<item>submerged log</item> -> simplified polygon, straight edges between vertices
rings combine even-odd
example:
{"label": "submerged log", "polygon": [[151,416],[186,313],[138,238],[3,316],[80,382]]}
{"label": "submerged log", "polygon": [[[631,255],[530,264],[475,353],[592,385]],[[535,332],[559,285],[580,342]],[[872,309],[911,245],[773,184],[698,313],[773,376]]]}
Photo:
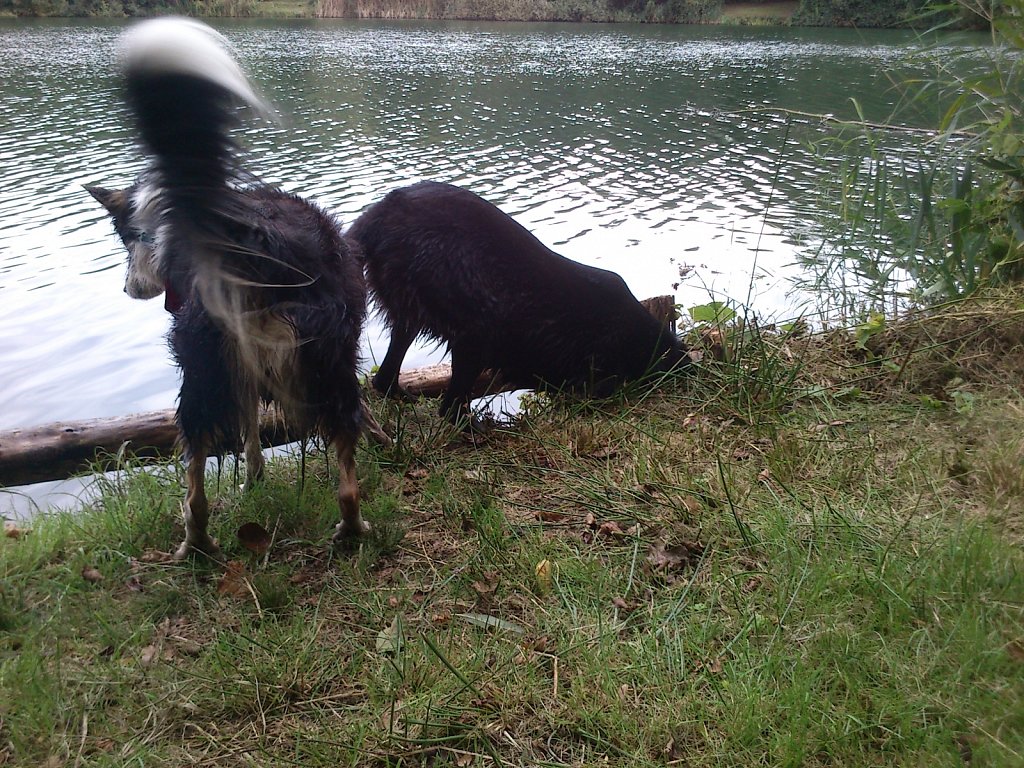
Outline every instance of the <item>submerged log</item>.
{"label": "submerged log", "polygon": [[[54,424],[0,432],[0,488],[66,478],[90,469],[103,471],[118,468],[120,454],[125,451],[138,458],[160,458],[172,456],[176,447],[177,435],[173,409],[106,419],[95,419],[63,424]],[[435,397],[442,395],[450,382],[451,368],[447,363],[401,372],[398,383],[408,393],[416,396]],[[290,431],[271,408],[261,417],[261,441],[265,447],[281,445],[301,438]],[[475,385],[474,396],[481,396],[509,391],[515,388],[486,371]],[[656,297],[642,302],[655,316],[675,326],[674,304],[671,297]]]}

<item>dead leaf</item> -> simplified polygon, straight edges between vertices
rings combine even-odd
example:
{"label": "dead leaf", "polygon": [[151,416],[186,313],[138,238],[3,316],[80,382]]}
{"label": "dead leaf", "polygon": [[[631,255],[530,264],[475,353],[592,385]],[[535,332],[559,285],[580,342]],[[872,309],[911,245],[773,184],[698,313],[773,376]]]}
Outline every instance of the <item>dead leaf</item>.
{"label": "dead leaf", "polygon": [[759,472],[757,476],[757,479],[759,482],[766,483],[770,482],[771,478],[771,473],[770,469],[766,467]]}
{"label": "dead leaf", "polygon": [[689,514],[694,514],[700,511],[702,505],[699,499],[691,495],[689,495],[682,498],[679,503]]}
{"label": "dead leaf", "polygon": [[499,578],[497,572],[485,572],[482,579],[474,581],[472,584],[473,588],[480,596],[484,597],[492,595],[497,589]]}
{"label": "dead leaf", "polygon": [[720,328],[711,328],[706,330],[701,334],[700,343],[708,355],[720,362],[726,360],[726,353],[725,336]]}
{"label": "dead leaf", "polygon": [[31,533],[31,529],[20,528],[16,525],[8,523],[4,527],[4,535],[6,538],[17,539]]}
{"label": "dead leaf", "polygon": [[682,420],[682,427],[687,429],[699,427],[701,422],[701,418],[696,412],[691,412]]}
{"label": "dead leaf", "polygon": [[543,522],[554,523],[561,523],[568,517],[564,514],[553,511],[543,510],[535,513],[535,518]]}
{"label": "dead leaf", "polygon": [[612,601],[613,606],[622,614],[627,615],[631,613],[635,610],[635,606],[630,604],[623,597],[615,596]]}
{"label": "dead leaf", "polygon": [[974,746],[979,740],[976,736],[969,734],[959,734],[956,738],[956,742],[960,758],[964,765],[971,765],[974,756],[973,752]]}
{"label": "dead leaf", "polygon": [[384,654],[400,653],[403,641],[403,622],[401,614],[396,614],[394,618],[390,624],[379,632],[376,641],[376,648],[377,652]]}
{"label": "dead leaf", "polygon": [[138,558],[140,562],[149,564],[158,563],[168,563],[173,561],[173,557],[172,553],[155,550],[147,550]]}
{"label": "dead leaf", "polygon": [[551,591],[553,584],[552,564],[549,560],[543,559],[535,566],[535,576],[540,594],[546,594]]}
{"label": "dead leaf", "polygon": [[429,471],[423,468],[414,468],[416,469],[411,469],[405,473],[405,477],[411,480],[422,480],[429,477]]}
{"label": "dead leaf", "polygon": [[247,522],[238,528],[236,535],[240,543],[248,550],[258,555],[265,553],[271,544],[271,535],[261,524],[254,522]]}
{"label": "dead leaf", "polygon": [[597,527],[595,515],[591,512],[587,512],[584,518],[584,525],[589,528],[595,528]]}
{"label": "dead leaf", "polygon": [[733,453],[733,459],[737,461],[743,461],[748,459],[752,457],[753,453],[747,449],[741,448],[736,448]]}
{"label": "dead leaf", "polygon": [[241,561],[234,560],[227,563],[226,570],[223,576],[218,580],[217,587],[217,593],[225,596],[240,597],[248,596],[250,593],[247,583],[247,572],[245,566]]}
{"label": "dead leaf", "polygon": [[186,656],[198,656],[202,653],[203,645],[197,641],[187,638],[176,638],[175,646],[180,652]]}
{"label": "dead leaf", "polygon": [[127,588],[131,591],[138,592],[144,591],[143,583],[137,575],[132,575],[127,579],[126,584]]}
{"label": "dead leaf", "polygon": [[539,450],[535,452],[533,459],[535,466],[546,468],[556,468],[556,463],[553,458],[544,451]]}
{"label": "dead leaf", "polygon": [[829,422],[816,424],[809,427],[809,431],[816,433],[820,433],[830,429],[845,426],[852,422],[848,420],[834,420]]}
{"label": "dead leaf", "polygon": [[104,579],[103,575],[99,570],[92,566],[86,566],[82,571],[82,575],[83,579],[90,583],[99,583]]}
{"label": "dead leaf", "polygon": [[670,738],[668,742],[662,751],[666,759],[670,762],[677,760],[681,756],[676,752],[675,738]]}
{"label": "dead leaf", "polygon": [[653,547],[648,556],[648,561],[655,570],[666,572],[678,571],[690,568],[698,563],[705,551],[705,546],[697,542],[684,542],[670,546],[662,542]]}
{"label": "dead leaf", "polygon": [[625,537],[626,533],[616,521],[606,521],[599,526],[598,531],[599,535],[607,537],[614,537],[618,538]]}
{"label": "dead leaf", "polygon": [[154,662],[158,660],[160,655],[160,648],[156,645],[152,644],[143,648],[140,657],[140,662],[143,667],[151,666]]}
{"label": "dead leaf", "polygon": [[1006,648],[1007,652],[1011,659],[1018,662],[1024,662],[1024,642],[1020,641],[1012,641],[1007,643]]}

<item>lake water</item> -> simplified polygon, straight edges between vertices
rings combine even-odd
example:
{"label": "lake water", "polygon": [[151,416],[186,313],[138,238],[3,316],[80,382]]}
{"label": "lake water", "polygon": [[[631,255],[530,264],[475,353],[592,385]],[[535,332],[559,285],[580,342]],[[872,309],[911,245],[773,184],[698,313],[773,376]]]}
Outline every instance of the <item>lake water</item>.
{"label": "lake water", "polygon": [[[213,22],[231,40],[259,89],[281,110],[280,123],[249,123],[243,139],[255,173],[322,204],[347,222],[391,188],[428,178],[463,185],[488,198],[569,258],[618,271],[639,298],[672,292],[684,306],[729,297],[776,316],[790,312],[795,299],[786,295],[796,253],[814,239],[816,183],[831,171],[809,152],[806,143],[826,132],[817,121],[788,121],[776,108],[854,118],[856,98],[871,119],[885,120],[900,96],[890,85],[894,73],[933,70],[927,58],[914,60],[915,38],[906,32],[703,27],[461,23],[317,22]],[[179,382],[162,339],[169,322],[160,300],[139,303],[123,295],[123,253],[103,213],[81,184],[127,185],[143,164],[118,97],[115,44],[122,22],[0,21],[0,430],[173,407]],[[382,358],[387,339],[373,323],[363,344],[366,365]],[[407,366],[438,360],[441,352],[421,347],[406,359]]]}

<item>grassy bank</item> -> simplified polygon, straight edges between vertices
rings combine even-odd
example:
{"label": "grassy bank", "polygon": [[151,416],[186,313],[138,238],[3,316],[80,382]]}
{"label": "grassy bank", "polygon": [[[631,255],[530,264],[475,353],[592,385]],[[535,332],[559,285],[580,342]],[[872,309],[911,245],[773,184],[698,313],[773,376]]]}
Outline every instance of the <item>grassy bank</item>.
{"label": "grassy bank", "polygon": [[[519,420],[472,443],[445,432],[429,406],[375,404],[396,435],[393,449],[363,448],[359,466],[364,508],[375,532],[357,549],[331,551],[325,539],[336,514],[329,463],[310,456],[301,487],[297,460],[274,462],[267,482],[251,495],[239,496],[230,470],[208,479],[217,507],[213,525],[230,562],[171,564],[166,554],[179,538],[180,473],[129,471],[85,514],[42,519],[0,541],[0,765],[91,766],[585,765],[790,766],[1020,765],[1024,751],[1024,421],[1024,301],[1005,296],[882,328],[811,336],[747,328],[693,376],[597,405],[536,402]],[[262,525],[272,541],[235,534],[245,522]]]}

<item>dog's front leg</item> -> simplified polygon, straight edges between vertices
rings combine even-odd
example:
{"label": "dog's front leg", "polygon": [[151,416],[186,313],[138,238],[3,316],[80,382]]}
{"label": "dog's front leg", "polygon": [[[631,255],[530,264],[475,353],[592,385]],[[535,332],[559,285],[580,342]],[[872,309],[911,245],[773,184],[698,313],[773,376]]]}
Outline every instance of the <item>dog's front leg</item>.
{"label": "dog's front leg", "polygon": [[409,348],[419,333],[418,329],[410,329],[395,325],[391,330],[391,336],[388,349],[385,356],[372,380],[372,385],[377,392],[383,395],[398,399],[411,401],[416,399],[403,390],[399,383],[399,376],[401,365]]}
{"label": "dog's front leg", "polygon": [[356,473],[355,458],[356,435],[344,434],[336,438],[334,442],[339,464],[339,479],[338,497],[341,519],[337,525],[333,538],[335,542],[348,538],[356,537],[369,532],[370,526],[361,516],[359,508],[359,491]]}
{"label": "dog's front leg", "polygon": [[474,418],[471,407],[471,398],[473,386],[483,370],[483,366],[473,357],[458,351],[452,350],[452,374],[439,408],[439,414],[449,420],[452,424],[467,430],[481,431]]}
{"label": "dog's front leg", "polygon": [[185,538],[173,556],[175,560],[183,560],[197,552],[213,558],[220,558],[220,550],[216,542],[209,536],[207,529],[209,514],[209,506],[205,491],[205,469],[207,456],[206,451],[193,449],[186,472],[187,486],[187,495],[183,510],[185,530]]}

